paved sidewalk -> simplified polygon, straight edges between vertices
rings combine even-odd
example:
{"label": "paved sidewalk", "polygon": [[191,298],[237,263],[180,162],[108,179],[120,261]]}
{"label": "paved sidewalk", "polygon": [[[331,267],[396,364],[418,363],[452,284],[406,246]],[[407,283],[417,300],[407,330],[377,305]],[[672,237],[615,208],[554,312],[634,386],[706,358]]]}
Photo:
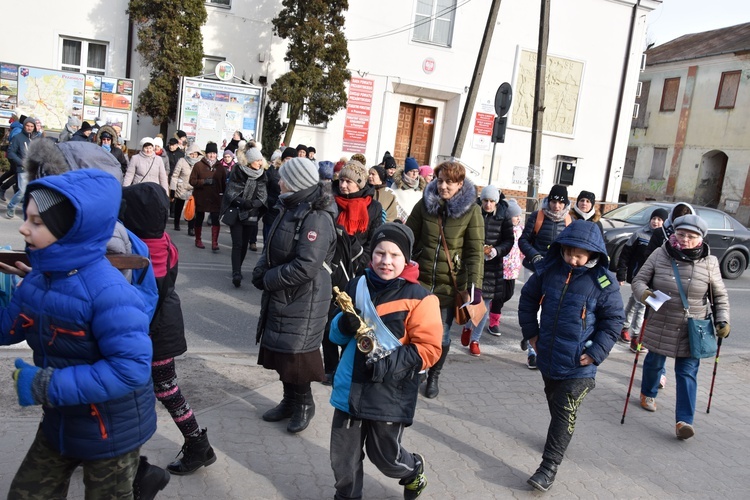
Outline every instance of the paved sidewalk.
{"label": "paved sidewalk", "polygon": [[[684,442],[674,438],[674,393],[673,374],[658,401],[657,413],[644,412],[637,403],[640,366],[624,426],[619,423],[634,355],[620,343],[599,370],[596,389],[587,398],[579,414],[577,430],[553,488],[544,496],[551,498],[746,498],[746,479],[750,464],[750,380],[746,355],[722,358],[710,415],[705,415],[712,365],[705,362],[700,372],[696,437]],[[440,381],[441,394],[433,401],[420,396],[414,425],[405,431],[404,446],[426,456],[428,487],[420,498],[455,499],[527,498],[541,495],[525,483],[539,462],[549,420],[539,372],[526,369],[524,354],[517,348],[518,333],[512,331],[500,338],[483,337],[482,356],[476,359],[455,341]],[[181,384],[218,456],[217,463],[190,476],[174,477],[158,499],[332,499],[334,482],[328,456],[330,419],[333,411],[328,402],[330,388],[314,383],[317,413],[309,429],[295,436],[286,432],[286,423],[264,423],[259,416],[281,398],[281,386],[272,373],[255,365],[255,355],[227,354],[189,355],[177,361]],[[0,491],[4,494],[33,437],[41,410],[18,408],[9,382],[2,392],[0,436]],[[171,461],[182,445],[181,435],[159,404],[159,431],[142,449],[152,462],[164,466]],[[402,499],[402,489],[395,480],[384,477],[366,459],[365,496],[371,499]],[[10,366],[13,356],[29,356],[29,351],[0,349],[0,366]],[[83,498],[80,468],[72,480],[69,498]]]}

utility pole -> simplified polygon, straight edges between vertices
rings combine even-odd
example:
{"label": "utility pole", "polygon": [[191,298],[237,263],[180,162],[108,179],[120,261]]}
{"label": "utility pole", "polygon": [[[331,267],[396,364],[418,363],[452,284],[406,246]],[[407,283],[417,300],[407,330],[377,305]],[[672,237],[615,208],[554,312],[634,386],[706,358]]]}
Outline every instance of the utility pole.
{"label": "utility pole", "polygon": [[541,0],[539,37],[535,86],[534,107],[530,153],[530,163],[528,167],[527,204],[526,211],[536,210],[538,191],[543,130],[543,121],[545,106],[545,94],[546,64],[549,35],[550,0]]}
{"label": "utility pole", "polygon": [[493,0],[491,6],[479,52],[472,78],[465,106],[459,125],[451,156],[455,158],[460,158],[465,140],[469,129],[484,68],[491,43],[499,11],[501,0]]}

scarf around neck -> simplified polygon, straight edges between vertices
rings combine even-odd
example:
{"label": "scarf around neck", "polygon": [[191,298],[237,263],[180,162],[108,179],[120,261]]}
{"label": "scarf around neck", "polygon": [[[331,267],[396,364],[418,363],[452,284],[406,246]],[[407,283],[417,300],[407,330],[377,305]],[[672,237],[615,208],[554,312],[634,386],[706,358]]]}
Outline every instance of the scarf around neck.
{"label": "scarf around neck", "polygon": [[369,219],[368,208],[373,198],[369,196],[354,198],[346,198],[342,196],[336,196],[335,199],[341,210],[337,219],[337,223],[343,226],[349,235],[353,235],[357,233],[363,233],[367,231]]}
{"label": "scarf around neck", "polygon": [[556,222],[560,222],[564,220],[566,215],[568,211],[567,208],[564,208],[558,212],[554,212],[547,208],[543,208],[545,215],[553,221]]}
{"label": "scarf around neck", "polygon": [[408,186],[413,189],[417,187],[419,181],[419,177],[415,178],[410,177],[404,173],[402,176],[402,181]]}
{"label": "scarf around neck", "polygon": [[249,179],[253,179],[254,180],[259,178],[263,174],[264,170],[260,168],[256,170],[248,166],[241,165],[237,164],[243,173],[247,175]]}
{"label": "scarf around neck", "polygon": [[592,217],[594,216],[596,208],[592,207],[592,209],[588,212],[584,212],[577,207],[579,206],[573,206],[573,210],[584,220],[588,220]]}

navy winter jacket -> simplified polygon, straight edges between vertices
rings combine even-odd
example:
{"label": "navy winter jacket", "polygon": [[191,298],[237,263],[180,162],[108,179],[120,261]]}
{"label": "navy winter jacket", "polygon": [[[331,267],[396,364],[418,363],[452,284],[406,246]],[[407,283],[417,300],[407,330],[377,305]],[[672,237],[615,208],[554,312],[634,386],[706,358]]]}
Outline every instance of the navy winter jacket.
{"label": "navy winter jacket", "polygon": [[[550,246],[562,232],[566,226],[565,220],[556,222],[545,215],[541,226],[537,232],[534,231],[538,214],[538,211],[534,211],[528,217],[521,235],[518,242],[519,248],[524,255],[523,265],[528,269],[534,271],[535,267],[531,264],[533,259],[537,254],[545,257]],[[547,209],[549,205],[549,201],[546,196],[542,201],[541,210]],[[569,202],[565,209],[566,214],[569,208]]]}
{"label": "navy winter jacket", "polygon": [[[596,368],[605,359],[616,342],[624,320],[623,307],[619,284],[612,273],[608,271],[608,259],[601,232],[596,224],[578,219],[567,227],[550,247],[539,273],[532,275],[523,288],[519,302],[518,316],[524,339],[530,339],[537,336],[537,366],[543,375],[552,379],[595,378]],[[563,261],[561,245],[586,249],[594,254],[587,265],[574,268]],[[584,351],[594,359],[594,365],[581,366],[578,361]],[[540,320],[536,317],[541,304]],[[586,348],[585,343],[590,340],[592,344]]]}
{"label": "navy winter jacket", "polygon": [[61,238],[44,249],[26,250],[33,268],[16,291],[9,306],[0,312],[0,345],[14,344],[26,340],[32,349],[35,366],[54,369],[48,389],[49,406],[45,406],[41,429],[53,447],[63,455],[84,460],[94,460],[119,456],[140,447],[156,430],[155,398],[151,380],[152,345],[148,336],[149,320],[139,294],[105,258],[106,244],[112,236],[120,205],[121,186],[112,175],[98,170],[88,169],[44,177],[28,184],[24,204],[25,210],[31,191],[42,186],[64,194],[76,210],[74,226]]}

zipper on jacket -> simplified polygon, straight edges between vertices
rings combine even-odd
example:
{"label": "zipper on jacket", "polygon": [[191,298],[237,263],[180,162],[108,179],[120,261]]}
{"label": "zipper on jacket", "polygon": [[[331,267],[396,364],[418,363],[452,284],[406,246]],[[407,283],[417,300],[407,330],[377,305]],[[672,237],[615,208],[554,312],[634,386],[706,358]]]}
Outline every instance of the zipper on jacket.
{"label": "zipper on jacket", "polygon": [[14,322],[10,330],[10,335],[15,335],[15,329],[19,321],[19,320],[23,320],[21,324],[21,328],[31,328],[34,324],[34,320],[22,313],[21,312]]}
{"label": "zipper on jacket", "polygon": [[551,364],[551,357],[554,350],[554,345],[556,338],[557,325],[560,311],[563,300],[568,288],[572,274],[572,267],[566,279],[560,299],[558,303],[552,330],[553,332],[553,336],[551,345],[549,353],[549,361]]}
{"label": "zipper on jacket", "polygon": [[[430,293],[434,293],[435,286],[436,282],[436,270],[438,259],[442,249],[442,236],[438,233],[438,239],[437,246],[433,263],[432,271],[432,275]],[[449,259],[451,255],[446,255],[446,258]],[[450,265],[449,267],[449,275],[450,273]],[[448,261],[449,265],[451,263]]]}
{"label": "zipper on jacket", "polygon": [[103,417],[98,409],[95,404],[90,404],[91,415],[97,419],[99,427],[100,433],[102,439],[108,439],[108,434],[104,422]]}
{"label": "zipper on jacket", "polygon": [[584,303],[581,315],[583,330],[585,333],[586,327],[586,306]]}
{"label": "zipper on jacket", "polygon": [[58,334],[70,335],[76,337],[85,337],[86,333],[82,330],[75,331],[54,326],[55,325],[50,325],[50,328],[53,332],[52,338],[47,344],[51,346],[55,341]]}

